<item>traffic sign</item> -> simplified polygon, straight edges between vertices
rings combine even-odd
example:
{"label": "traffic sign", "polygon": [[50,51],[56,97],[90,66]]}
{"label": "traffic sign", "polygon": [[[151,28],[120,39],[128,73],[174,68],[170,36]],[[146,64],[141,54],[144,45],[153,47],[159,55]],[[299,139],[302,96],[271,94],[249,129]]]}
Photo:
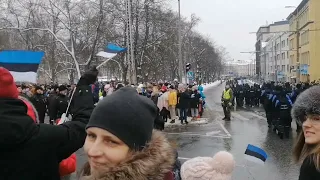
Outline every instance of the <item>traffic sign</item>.
{"label": "traffic sign", "polygon": [[187,72],[187,78],[191,80],[195,79],[194,78],[194,73],[192,71],[188,71],[190,72]]}

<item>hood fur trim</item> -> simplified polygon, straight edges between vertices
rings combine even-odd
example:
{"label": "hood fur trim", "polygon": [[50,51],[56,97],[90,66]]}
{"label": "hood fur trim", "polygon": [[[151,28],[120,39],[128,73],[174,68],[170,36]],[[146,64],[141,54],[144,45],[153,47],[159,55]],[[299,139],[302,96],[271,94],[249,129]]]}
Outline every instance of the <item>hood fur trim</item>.
{"label": "hood fur trim", "polygon": [[39,116],[37,111],[32,102],[28,99],[22,96],[17,97],[24,102],[28,108],[29,108],[27,104],[25,103],[28,103],[32,108],[34,113],[35,113],[36,118],[36,122],[38,125],[39,121]]}
{"label": "hood fur trim", "polygon": [[168,172],[172,171],[173,167],[176,157],[174,150],[165,136],[162,132],[154,130],[152,136],[150,143],[141,151],[134,152],[125,162],[113,168],[106,168],[104,173],[100,176],[103,178],[96,178],[91,175],[80,178],[82,180],[163,180],[165,176]]}
{"label": "hood fur trim", "polygon": [[303,122],[303,117],[304,119],[306,115],[313,114],[320,115],[320,86],[315,86],[306,90],[299,95],[296,100],[293,106],[291,113],[292,119],[299,123]]}

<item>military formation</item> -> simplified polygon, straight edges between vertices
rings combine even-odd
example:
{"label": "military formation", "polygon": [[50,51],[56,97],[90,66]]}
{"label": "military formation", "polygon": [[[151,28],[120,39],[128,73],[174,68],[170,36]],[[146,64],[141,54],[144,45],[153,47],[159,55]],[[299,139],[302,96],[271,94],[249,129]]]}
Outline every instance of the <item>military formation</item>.
{"label": "military formation", "polygon": [[[240,80],[234,80],[230,81],[227,81],[227,88],[231,88],[233,93],[233,97],[230,101],[230,106],[237,106],[237,108],[247,108],[258,107],[262,106],[264,108],[268,125],[281,139],[285,138],[289,138],[289,133],[291,129],[292,118],[291,117],[291,110],[294,103],[300,93],[312,86],[317,84],[301,83],[293,84],[288,82],[284,83],[270,82],[266,82],[261,85],[257,84],[250,85],[247,83],[240,83],[239,84]],[[297,132],[301,131],[301,127],[297,124]]]}

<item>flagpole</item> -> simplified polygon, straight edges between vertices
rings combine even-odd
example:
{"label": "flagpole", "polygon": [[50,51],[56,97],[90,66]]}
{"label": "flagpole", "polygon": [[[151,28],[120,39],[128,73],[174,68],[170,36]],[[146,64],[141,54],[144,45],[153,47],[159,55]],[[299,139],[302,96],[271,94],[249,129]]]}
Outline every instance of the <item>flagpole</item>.
{"label": "flagpole", "polygon": [[109,61],[113,59],[114,58],[111,58],[106,60],[95,68],[97,68],[97,69],[104,65],[105,64]]}

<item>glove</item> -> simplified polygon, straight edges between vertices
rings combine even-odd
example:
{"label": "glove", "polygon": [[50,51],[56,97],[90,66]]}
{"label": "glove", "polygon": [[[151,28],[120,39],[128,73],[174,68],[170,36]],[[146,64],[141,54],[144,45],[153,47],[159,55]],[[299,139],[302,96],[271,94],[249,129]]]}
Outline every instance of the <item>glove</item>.
{"label": "glove", "polygon": [[97,79],[97,77],[99,73],[99,72],[96,67],[95,65],[94,67],[93,67],[84,73],[81,77],[77,85],[78,86],[80,86],[87,85],[87,86],[95,83]]}

